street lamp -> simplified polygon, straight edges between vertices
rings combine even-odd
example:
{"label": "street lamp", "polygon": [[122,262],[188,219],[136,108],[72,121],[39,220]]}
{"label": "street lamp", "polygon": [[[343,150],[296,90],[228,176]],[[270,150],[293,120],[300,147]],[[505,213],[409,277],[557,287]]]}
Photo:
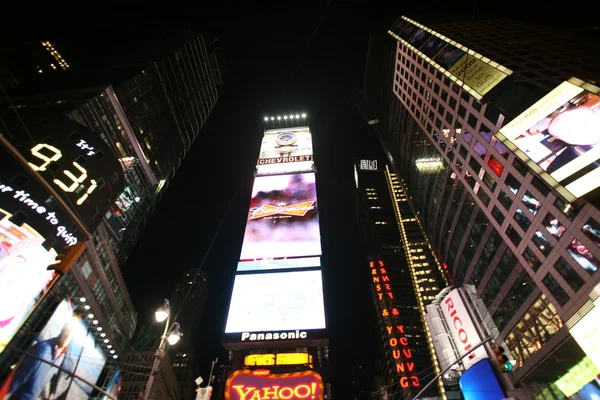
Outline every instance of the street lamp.
{"label": "street lamp", "polygon": [[181,339],[180,327],[179,323],[175,322],[170,325],[170,308],[169,301],[165,299],[164,304],[155,311],[155,318],[159,323],[166,320],[165,327],[160,340],[160,343],[154,355],[154,362],[145,389],[143,399],[148,400],[151,394],[154,381],[159,369],[160,363],[164,356],[166,345],[168,342],[171,346],[175,344]]}

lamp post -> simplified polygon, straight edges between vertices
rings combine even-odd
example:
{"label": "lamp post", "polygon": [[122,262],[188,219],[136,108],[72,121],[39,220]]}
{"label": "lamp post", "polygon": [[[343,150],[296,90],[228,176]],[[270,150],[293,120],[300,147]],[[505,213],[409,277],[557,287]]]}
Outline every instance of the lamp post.
{"label": "lamp post", "polygon": [[154,381],[159,369],[160,363],[163,358],[167,342],[171,345],[175,344],[179,341],[181,334],[179,330],[180,326],[176,321],[170,326],[170,310],[169,301],[165,299],[163,306],[159,307],[155,313],[155,318],[159,323],[166,320],[164,331],[161,337],[159,345],[155,353],[153,365],[146,386],[144,393],[143,400],[149,400],[151,394]]}

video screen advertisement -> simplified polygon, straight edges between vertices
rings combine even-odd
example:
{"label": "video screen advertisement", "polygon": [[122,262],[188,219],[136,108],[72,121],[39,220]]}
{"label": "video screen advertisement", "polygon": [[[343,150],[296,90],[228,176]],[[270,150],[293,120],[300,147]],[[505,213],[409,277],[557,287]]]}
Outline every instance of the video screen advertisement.
{"label": "video screen advertisement", "polygon": [[307,173],[265,176],[257,176],[254,183],[245,232],[237,271],[262,271],[272,269],[314,267],[320,266],[321,247],[315,176],[314,172]]}
{"label": "video screen advertisement", "polygon": [[573,201],[600,187],[600,102],[600,88],[572,77],[561,84],[516,118],[500,129],[496,136],[522,159],[552,187],[556,189],[568,201]]}
{"label": "video screen advertisement", "polygon": [[[25,351],[32,356],[24,355],[0,387],[0,399],[4,400],[25,398],[50,399],[64,399],[71,400],[88,399],[93,390],[92,386],[83,381],[95,384],[102,371],[106,361],[103,351],[96,343],[95,337],[84,321],[85,310],[76,307],[70,299],[65,299],[58,306],[48,322],[34,341]],[[65,370],[75,374],[73,378]]]}
{"label": "video screen advertisement", "polygon": [[42,296],[49,288],[54,278],[54,271],[48,271],[47,267],[55,262],[57,252],[52,249],[49,250],[42,246],[45,239],[32,227],[25,223],[19,226],[10,221],[12,214],[0,207],[0,353],[2,353]]}
{"label": "video screen advertisement", "polygon": [[512,71],[455,42],[416,22],[406,17],[402,17],[389,32],[397,39],[416,51],[429,62],[440,69],[453,80],[459,83],[464,83],[465,89],[479,101],[492,89],[510,75]]}
{"label": "video screen advertisement", "polygon": [[257,370],[238,370],[231,374],[226,383],[225,392],[225,400],[258,400],[281,399],[292,399],[323,400],[324,396],[324,390],[322,378],[318,373],[311,371],[307,371],[283,374],[271,374],[269,369],[259,369]]}
{"label": "video screen advertisement", "polygon": [[314,169],[313,158],[312,137],[308,127],[290,128],[265,131],[261,145],[259,157],[256,168],[256,175],[280,174],[285,173],[311,171]]}
{"label": "video screen advertisement", "polygon": [[464,373],[459,379],[459,385],[465,400],[504,400],[506,397],[491,366],[489,359],[481,359]]}

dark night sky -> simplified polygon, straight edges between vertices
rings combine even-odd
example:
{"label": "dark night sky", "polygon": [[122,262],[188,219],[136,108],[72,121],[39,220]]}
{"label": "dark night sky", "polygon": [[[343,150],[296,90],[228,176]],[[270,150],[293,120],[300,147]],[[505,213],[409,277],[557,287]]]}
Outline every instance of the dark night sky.
{"label": "dark night sky", "polygon": [[171,292],[182,270],[202,265],[209,275],[209,295],[202,321],[204,334],[197,340],[202,353],[203,376],[207,378],[211,360],[224,354],[218,341],[224,325],[234,269],[239,255],[256,160],[264,127],[262,116],[290,112],[307,112],[311,126],[316,159],[328,322],[331,332],[331,347],[336,399],[344,400],[350,397],[344,388],[348,373],[345,354],[351,342],[360,343],[360,326],[366,288],[359,273],[364,257],[355,223],[355,191],[352,164],[355,158],[377,154],[375,138],[349,100],[349,93],[362,87],[369,32],[386,30],[403,13],[419,21],[419,15],[438,15],[442,20],[464,14],[463,20],[482,15],[506,16],[518,9],[522,14],[519,18],[556,24],[563,12],[556,13],[540,0],[496,2],[485,7],[472,1],[394,2],[359,0],[338,1],[309,0],[298,2],[228,2],[215,9],[198,3],[168,2],[169,7],[151,8],[147,2],[129,2],[88,6],[80,11],[85,17],[76,15],[83,3],[73,3],[76,9],[43,2],[18,4],[29,13],[27,17],[13,21],[22,30],[34,26],[44,29],[72,30],[79,34],[90,33],[101,37],[111,29],[125,30],[134,35],[142,35],[147,31],[189,27],[193,32],[207,33],[207,39],[218,37],[227,57],[228,80],[217,106],[163,197],[123,270],[135,306],[139,313],[138,325],[151,324],[151,314]]}

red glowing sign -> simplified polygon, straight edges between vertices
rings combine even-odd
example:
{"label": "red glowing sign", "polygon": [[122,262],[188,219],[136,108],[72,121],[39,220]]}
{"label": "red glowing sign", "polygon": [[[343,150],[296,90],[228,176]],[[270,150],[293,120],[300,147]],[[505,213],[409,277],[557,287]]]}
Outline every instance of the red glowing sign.
{"label": "red glowing sign", "polygon": [[404,332],[404,326],[398,323],[400,313],[397,307],[393,304],[394,296],[387,271],[382,260],[368,262],[371,270],[372,280],[377,297],[381,305],[381,316],[386,326],[386,330],[388,335],[388,344],[392,352],[392,358],[394,359],[397,373],[402,375],[399,382],[401,388],[420,387],[420,382],[418,377],[415,373],[415,364],[412,360],[412,352],[409,346],[409,342]]}
{"label": "red glowing sign", "polygon": [[306,371],[294,373],[284,374],[256,375],[252,370],[237,370],[227,379],[225,394],[225,400],[269,400],[273,399],[284,400],[295,400],[299,399],[316,400],[323,400],[323,384],[320,375],[312,371]]}

